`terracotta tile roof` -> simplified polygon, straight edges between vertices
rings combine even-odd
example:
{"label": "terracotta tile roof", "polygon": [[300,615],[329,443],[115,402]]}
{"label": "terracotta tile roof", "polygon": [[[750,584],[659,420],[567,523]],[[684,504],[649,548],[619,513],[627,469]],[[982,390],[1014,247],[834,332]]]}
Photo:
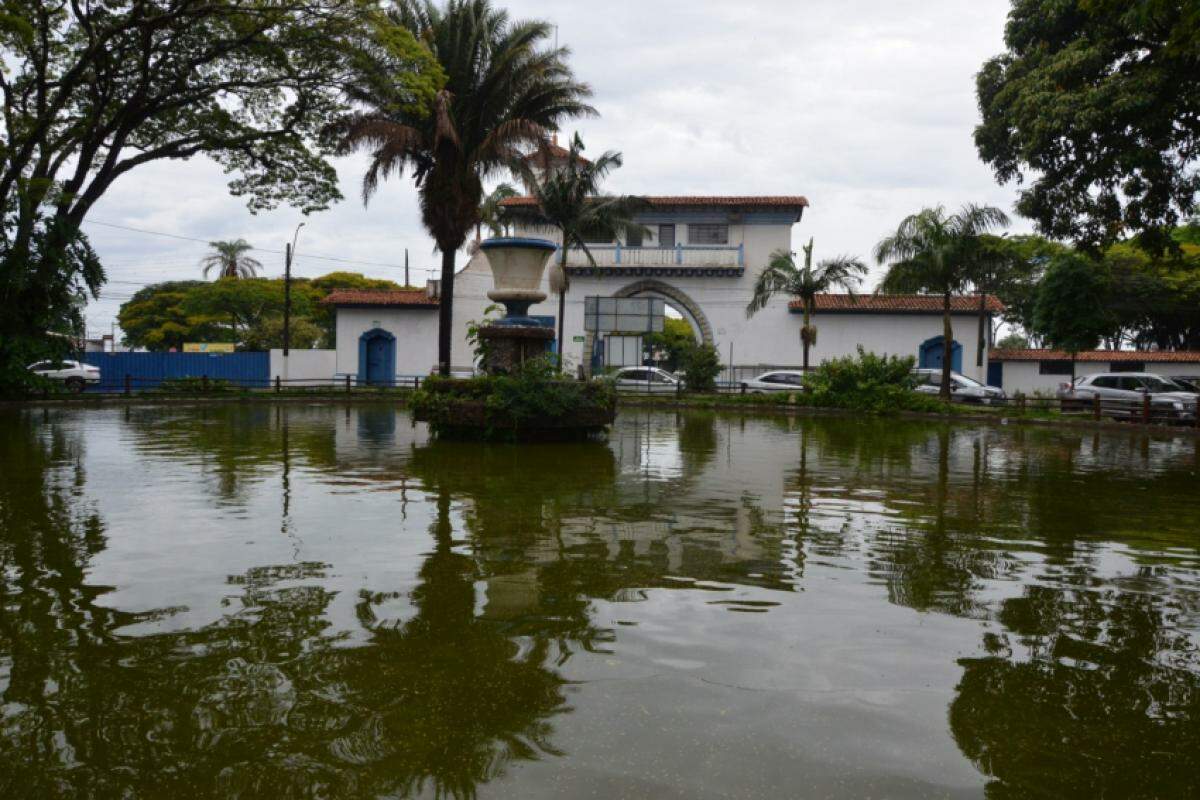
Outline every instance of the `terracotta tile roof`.
{"label": "terracotta tile roof", "polygon": [[[860,294],[852,296],[847,294],[822,294],[815,297],[815,307],[818,312],[875,313],[941,314],[943,310],[943,298],[936,295],[900,295]],[[951,297],[951,313],[979,313],[979,295],[964,295]],[[986,309],[991,313],[1001,313],[1005,307],[997,297],[989,295],[986,299]],[[802,310],[802,304],[798,299],[789,303],[789,309],[797,312]]]}
{"label": "terracotta tile roof", "polygon": [[[777,208],[782,209],[804,208],[810,205],[804,196],[645,196],[646,200],[654,207],[715,207]],[[506,199],[500,202],[503,207],[524,208],[536,207],[537,201],[534,197],[523,196]]]}
{"label": "terracotta tile roof", "polygon": [[[1076,360],[1083,362],[1200,363],[1200,351],[1127,351],[1097,350],[1077,353]],[[999,361],[1017,361],[1070,360],[1070,354],[1064,351],[1045,349],[1000,349],[991,351],[988,359]]]}
{"label": "terracotta tile roof", "polygon": [[429,298],[425,290],[421,289],[397,290],[356,290],[344,289],[333,291],[320,301],[324,304],[338,306],[367,306],[435,308],[439,306],[438,300]]}

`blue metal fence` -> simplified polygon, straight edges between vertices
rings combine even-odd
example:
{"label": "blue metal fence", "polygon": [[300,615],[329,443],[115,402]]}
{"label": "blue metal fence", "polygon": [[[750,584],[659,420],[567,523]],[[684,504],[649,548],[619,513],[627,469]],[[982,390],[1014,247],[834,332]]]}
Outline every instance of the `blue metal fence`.
{"label": "blue metal fence", "polygon": [[147,388],[157,385],[166,379],[193,377],[227,381],[250,387],[265,387],[269,385],[270,375],[269,352],[245,352],[224,354],[204,353],[157,353],[84,353],[83,361],[99,368],[101,373],[100,391],[121,391],[125,387],[125,375],[130,375],[135,388]]}

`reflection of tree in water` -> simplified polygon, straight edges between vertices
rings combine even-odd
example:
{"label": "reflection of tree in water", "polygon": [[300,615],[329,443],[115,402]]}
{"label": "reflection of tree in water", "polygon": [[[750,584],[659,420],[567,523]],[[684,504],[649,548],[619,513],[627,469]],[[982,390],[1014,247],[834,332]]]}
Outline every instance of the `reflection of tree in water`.
{"label": "reflection of tree in water", "polygon": [[[988,786],[988,797],[1195,797],[1200,791],[1200,659],[1194,642],[1179,627],[1179,598],[1148,592],[1061,590],[1034,586],[1023,597],[1005,602],[999,619],[1011,633],[986,641],[994,655],[959,661],[965,670],[950,710],[951,731],[964,754],[994,780]],[[1028,650],[1027,658],[1016,659],[1011,652],[1014,642]],[[1198,598],[1194,593],[1187,601],[1194,606]]]}
{"label": "reflection of tree in water", "polygon": [[[960,660],[964,673],[950,711],[951,731],[964,754],[993,779],[987,791],[993,797],[1194,796],[1200,789],[1200,661],[1194,641],[1200,597],[1192,570],[1163,548],[1194,548],[1199,519],[1154,520],[1155,496],[1181,498],[1196,487],[1186,464],[1155,468],[1152,482],[1114,456],[1115,447],[1096,438],[925,427],[925,442],[912,444],[909,456],[897,456],[886,442],[871,446],[870,453],[889,452],[883,462],[858,462],[849,472],[869,486],[872,472],[888,496],[887,506],[904,521],[877,529],[867,546],[872,571],[885,582],[891,602],[916,609],[997,621],[1004,632],[984,634],[985,657]],[[1112,540],[1137,549],[1147,534],[1127,535],[1130,517],[1113,511],[1130,495],[1144,511],[1138,523],[1159,528],[1131,558],[1140,563],[1133,575],[1113,576],[1103,556]],[[1026,583],[1022,596],[996,604],[986,593],[998,578]],[[907,460],[914,474],[904,481],[879,480],[879,470]],[[1041,561],[1014,558],[1012,551],[1041,553]],[[1180,503],[1163,503],[1178,515]]]}
{"label": "reflection of tree in water", "polygon": [[118,629],[159,619],[171,610],[132,615],[94,605],[103,590],[83,583],[89,557],[103,548],[103,529],[96,515],[74,513],[79,442],[61,438],[55,427],[40,431],[26,418],[0,418],[0,462],[24,464],[0,489],[0,797],[127,796],[345,797],[398,796],[424,790],[439,796],[470,797],[478,784],[502,773],[509,762],[553,752],[547,719],[564,708],[561,679],[545,667],[549,639],[534,632],[520,641],[474,613],[474,561],[451,550],[449,496],[439,497],[434,550],[421,568],[412,617],[396,628],[372,623],[372,597],[359,602],[359,617],[369,629],[369,643],[357,647],[330,629],[327,614],[334,594],[317,585],[326,565],[305,563],[253,569],[229,582],[240,589],[240,610],[196,631],[122,637]]}

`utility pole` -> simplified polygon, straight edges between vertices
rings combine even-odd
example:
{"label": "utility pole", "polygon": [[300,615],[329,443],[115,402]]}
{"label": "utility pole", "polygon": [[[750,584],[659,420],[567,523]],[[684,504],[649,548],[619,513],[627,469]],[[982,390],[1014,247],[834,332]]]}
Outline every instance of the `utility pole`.
{"label": "utility pole", "polygon": [[406,288],[410,286],[409,275],[409,255],[408,248],[405,248],[405,260],[404,264],[405,274],[405,280],[404,284]]}
{"label": "utility pole", "polygon": [[291,303],[291,267],[300,228],[306,223],[301,222],[296,228],[292,242],[285,245],[285,266],[284,287],[285,291],[284,306],[283,343],[282,349],[283,361],[283,378],[288,379],[289,375],[290,327]]}

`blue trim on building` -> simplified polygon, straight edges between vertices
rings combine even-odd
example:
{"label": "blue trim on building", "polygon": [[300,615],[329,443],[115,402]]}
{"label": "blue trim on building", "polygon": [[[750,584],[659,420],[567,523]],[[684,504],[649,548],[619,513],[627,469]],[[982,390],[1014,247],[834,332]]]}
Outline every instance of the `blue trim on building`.
{"label": "blue trim on building", "polygon": [[385,382],[389,384],[394,382],[396,373],[396,337],[391,333],[381,328],[372,328],[359,336],[357,380],[361,385],[373,382],[369,373],[368,353],[371,342],[377,339],[382,339],[386,344],[383,369],[387,376]]}

